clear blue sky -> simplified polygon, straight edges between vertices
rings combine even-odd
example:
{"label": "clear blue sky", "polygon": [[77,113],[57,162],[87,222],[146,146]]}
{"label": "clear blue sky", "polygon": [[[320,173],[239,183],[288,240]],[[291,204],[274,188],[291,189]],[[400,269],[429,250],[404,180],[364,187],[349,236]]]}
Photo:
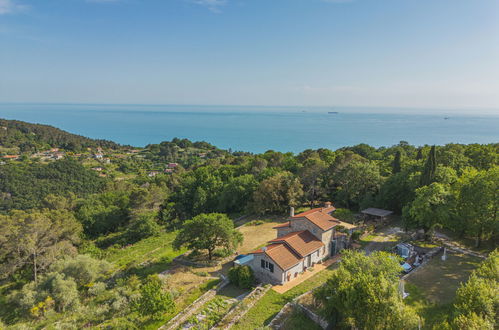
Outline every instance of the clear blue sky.
{"label": "clear blue sky", "polygon": [[432,107],[478,107],[499,108],[499,0],[193,0],[0,0],[0,102],[49,102],[279,105],[350,105]]}

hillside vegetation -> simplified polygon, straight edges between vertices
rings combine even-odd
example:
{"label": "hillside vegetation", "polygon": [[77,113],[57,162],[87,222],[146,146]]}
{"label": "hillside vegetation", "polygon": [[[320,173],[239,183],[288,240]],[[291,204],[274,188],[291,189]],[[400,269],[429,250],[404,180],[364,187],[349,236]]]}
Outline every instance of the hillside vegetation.
{"label": "hillside vegetation", "polygon": [[[378,207],[391,210],[400,215],[406,228],[422,229],[430,242],[436,230],[443,230],[482,251],[492,251],[499,238],[498,206],[499,176],[499,144],[478,145],[413,146],[405,142],[389,147],[375,148],[365,144],[334,150],[306,150],[298,154],[270,151],[260,154],[224,151],[204,142],[175,139],[139,148],[121,147],[115,143],[76,136],[49,126],[2,120],[0,126],[0,150],[19,149],[21,157],[3,157],[0,168],[0,320],[9,326],[42,327],[56,322],[64,327],[96,326],[126,328],[154,328],[165,322],[215,283],[214,273],[175,269],[171,263],[173,258],[192,248],[188,257],[200,262],[224,259],[236,250],[242,239],[231,220],[245,214],[286,216],[290,205],[299,208],[316,206],[325,201],[331,201],[349,221],[357,221],[353,214],[366,207]],[[223,240],[215,232],[197,231],[195,240],[189,239],[195,221],[212,221],[224,234]],[[201,289],[186,285],[188,276],[202,281]],[[248,324],[258,326],[262,318],[250,312]],[[269,293],[261,303],[269,299],[282,301],[281,297]],[[217,237],[218,246],[213,246],[211,237]],[[39,150],[58,148],[57,152]]]}

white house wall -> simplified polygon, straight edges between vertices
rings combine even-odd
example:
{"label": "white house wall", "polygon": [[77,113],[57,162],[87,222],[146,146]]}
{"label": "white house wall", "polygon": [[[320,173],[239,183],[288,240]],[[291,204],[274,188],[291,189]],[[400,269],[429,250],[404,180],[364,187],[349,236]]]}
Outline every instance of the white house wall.
{"label": "white house wall", "polygon": [[[267,255],[263,253],[255,254],[254,253],[254,257],[251,263],[251,267],[253,270],[256,278],[262,282],[265,283],[277,284],[281,284],[284,280],[283,273],[282,269],[271,259]],[[274,273],[267,269],[261,268],[261,261],[262,259],[274,265]]]}

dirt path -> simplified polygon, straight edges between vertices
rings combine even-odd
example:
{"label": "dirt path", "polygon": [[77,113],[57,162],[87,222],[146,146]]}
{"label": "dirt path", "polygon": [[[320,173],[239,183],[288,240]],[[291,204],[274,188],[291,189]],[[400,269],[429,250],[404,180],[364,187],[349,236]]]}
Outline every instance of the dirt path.
{"label": "dirt path", "polygon": [[466,254],[481,258],[486,258],[486,255],[473,251],[457,243],[443,233],[435,232],[435,236],[434,234],[435,239],[441,242],[446,246],[456,251]]}
{"label": "dirt path", "polygon": [[401,238],[404,232],[401,228],[396,226],[392,227],[391,226],[387,226],[382,228],[378,231],[368,235],[364,238],[370,242],[365,246],[365,253],[368,255],[375,251],[383,250],[396,244]]}

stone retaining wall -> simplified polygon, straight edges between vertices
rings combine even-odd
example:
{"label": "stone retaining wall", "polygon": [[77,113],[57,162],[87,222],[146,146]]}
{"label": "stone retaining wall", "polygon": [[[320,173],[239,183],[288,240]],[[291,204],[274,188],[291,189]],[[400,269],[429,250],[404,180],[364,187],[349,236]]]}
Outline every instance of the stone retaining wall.
{"label": "stone retaining wall", "polygon": [[225,287],[230,281],[222,276],[222,282],[219,283],[215,289],[210,289],[188,306],[182,312],[178,314],[167,323],[158,329],[166,330],[175,329],[182,325],[185,321],[189,318],[202,306],[207,302],[215,297],[218,291]]}
{"label": "stone retaining wall", "polygon": [[271,287],[268,285],[263,288],[260,284],[242,300],[233,307],[216,326],[210,329],[229,329],[243,317],[254,305],[258,301],[264,296]]}

